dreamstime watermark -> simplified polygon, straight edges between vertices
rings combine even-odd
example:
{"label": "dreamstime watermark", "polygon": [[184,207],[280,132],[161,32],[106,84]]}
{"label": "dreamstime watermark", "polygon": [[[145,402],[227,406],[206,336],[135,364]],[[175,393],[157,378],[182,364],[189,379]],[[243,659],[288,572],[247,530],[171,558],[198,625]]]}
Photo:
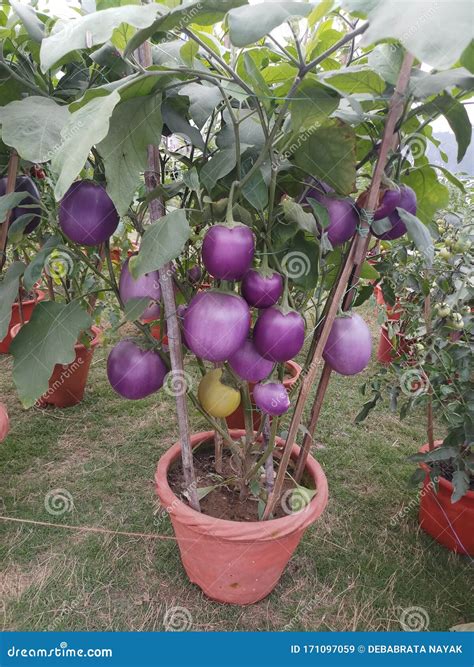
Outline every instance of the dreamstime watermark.
{"label": "dreamstime watermark", "polygon": [[192,628],[193,620],[191,613],[187,608],[179,606],[171,607],[166,609],[163,619],[163,624],[165,632],[181,632],[188,631]]}
{"label": "dreamstime watermark", "polygon": [[274,156],[272,160],[272,169],[276,171],[281,165],[285,161],[292,157],[311,136],[319,127],[316,123],[310,126],[310,127],[299,134],[297,139],[286,149],[280,153]]}
{"label": "dreamstime watermark", "polygon": [[434,483],[436,483],[438,478],[430,479],[428,484],[424,486],[414,498],[406,505],[393,516],[390,520],[390,527],[396,527],[401,521],[405,519],[407,515],[419,505],[421,499],[426,495],[434,491]]}
{"label": "dreamstime watermark", "polygon": [[61,488],[57,488],[47,492],[44,499],[44,507],[48,513],[54,516],[60,516],[66,513],[72,512],[74,508],[74,503],[72,494],[67,489]]}
{"label": "dreamstime watermark", "polygon": [[193,386],[193,380],[189,373],[183,370],[173,370],[168,372],[165,378],[164,385],[164,392],[173,397],[183,396],[191,390]]}
{"label": "dreamstime watermark", "polygon": [[35,403],[35,407],[43,407],[47,403],[47,399],[49,398],[79,369],[85,362],[84,358],[79,357],[69,364],[65,364],[59,378],[52,383],[48,388],[48,389]]}
{"label": "dreamstime watermark", "polygon": [[67,124],[61,132],[61,136],[62,142],[54,145],[47,153],[44,157],[44,161],[46,162],[54,158],[56,155],[64,146],[69,140],[74,138],[80,131],[84,126],[84,121],[80,119],[74,119],[74,121],[71,125]]}
{"label": "dreamstime watermark", "polygon": [[54,250],[49,256],[45,265],[45,273],[49,276],[57,283],[59,283],[71,274],[73,269],[73,261],[69,254],[65,252],[57,250]]}
{"label": "dreamstime watermark", "polygon": [[46,631],[51,632],[56,631],[58,627],[64,618],[77,609],[80,605],[80,599],[76,599],[69,603],[65,601],[62,604],[58,612],[55,616],[51,624],[47,627]]}
{"label": "dreamstime watermark", "polygon": [[428,377],[422,368],[413,368],[401,374],[400,383],[401,392],[410,397],[417,397],[429,392],[430,385]]}
{"label": "dreamstime watermark", "polygon": [[[156,513],[154,519],[154,524],[158,527],[160,526],[164,519],[168,517],[172,512],[181,502],[176,496],[172,503],[166,507],[160,506],[160,509]],[[198,483],[194,482],[183,491],[183,495],[189,497],[189,492],[192,490],[197,490],[197,484]]]}
{"label": "dreamstime watermark", "polygon": [[427,140],[425,136],[419,133],[414,133],[405,137],[402,146],[402,152],[410,153],[414,159],[421,157],[426,154],[427,148]]}
{"label": "dreamstime watermark", "polygon": [[427,631],[429,627],[429,617],[428,612],[424,608],[416,606],[401,609],[399,620],[401,626],[404,631],[415,632]]}
{"label": "dreamstime watermark", "polygon": [[311,263],[308,257],[305,253],[298,251],[291,251],[284,256],[281,263],[282,271],[291,279],[295,280],[308,275],[311,269]]}
{"label": "dreamstime watermark", "polygon": [[308,510],[311,499],[311,493],[306,489],[302,487],[296,487],[298,488],[288,489],[282,496],[280,502],[282,508],[286,515],[290,515],[299,512]]}
{"label": "dreamstime watermark", "polygon": [[166,38],[169,40],[176,39],[176,33],[180,33],[182,31],[192,22],[196,15],[200,12],[203,7],[202,3],[200,1],[197,5],[189,9],[180,20],[176,26],[171,30],[166,33]]}

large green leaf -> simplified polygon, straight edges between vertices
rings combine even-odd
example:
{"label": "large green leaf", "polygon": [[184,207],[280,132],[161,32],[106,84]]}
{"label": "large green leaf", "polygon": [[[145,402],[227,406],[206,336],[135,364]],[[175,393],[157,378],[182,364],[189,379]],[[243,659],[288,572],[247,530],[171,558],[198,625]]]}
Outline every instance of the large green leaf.
{"label": "large green leaf", "polygon": [[[356,173],[355,146],[355,134],[353,129],[346,125],[334,125],[322,126],[301,141],[301,147],[294,153],[294,159],[297,165],[307,173],[322,180],[332,187],[340,194],[349,194],[354,190]],[[294,143],[298,143],[298,137],[296,137]]]}
{"label": "large green leaf", "polygon": [[147,227],[141,242],[139,254],[131,258],[129,264],[132,275],[136,278],[147,273],[161,268],[168,262],[176,258],[182,251],[191,234],[185,211],[180,208],[166,215]]}
{"label": "large green leaf", "polygon": [[190,102],[189,111],[190,116],[195,122],[199,128],[202,128],[214,109],[223,99],[220,91],[216,86],[205,83],[201,84],[195,83],[190,83],[183,86],[179,89],[179,94],[188,97]]}
{"label": "large green leaf", "polygon": [[289,223],[296,223],[300,229],[316,237],[318,233],[315,217],[310,213],[305,212],[301,205],[289,198],[285,198],[282,202],[282,207],[285,218]]}
{"label": "large green leaf", "polygon": [[[251,146],[261,149],[265,142],[265,136],[260,121],[256,112],[252,109],[234,109],[234,115],[238,123],[238,129],[240,141],[240,152],[242,153]],[[235,146],[235,135],[234,128],[229,113],[226,108],[223,114],[223,125],[216,136],[216,142],[219,148],[230,148]]]}
{"label": "large green leaf", "polygon": [[52,162],[52,168],[58,175],[55,190],[55,194],[58,200],[63,196],[82,169],[89,154],[91,147],[99,143],[104,139],[108,132],[110,119],[115,107],[120,101],[120,94],[114,90],[111,94],[93,99],[87,104],[72,114],[62,131],[63,143],[54,155]]}
{"label": "large green leaf", "polygon": [[50,98],[38,96],[29,96],[20,101],[14,101],[4,107],[0,108],[0,122],[2,126],[2,138],[4,143],[16,149],[20,156],[24,159],[36,163],[46,162],[52,158],[62,143],[61,131],[69,120],[70,115],[67,106],[60,105]]}
{"label": "large green leaf", "polygon": [[231,10],[227,17],[231,42],[236,46],[241,47],[254,43],[269,33],[275,28],[294,16],[305,17],[311,13],[313,6],[302,2],[265,2],[260,4],[248,5]]}
{"label": "large green leaf", "polygon": [[417,196],[417,216],[423,223],[428,224],[432,222],[433,217],[437,210],[441,209],[447,206],[449,202],[449,192],[448,188],[440,183],[437,178],[435,170],[428,166],[414,169],[402,178],[403,182],[411,187],[415,192]]}
{"label": "large green leaf", "polygon": [[352,66],[339,70],[323,72],[320,76],[324,82],[345,93],[351,94],[358,93],[368,93],[374,95],[381,95],[385,89],[386,84],[383,78],[375,71],[365,66]]}
{"label": "large green leaf", "polygon": [[247,0],[195,0],[174,7],[170,12],[159,17],[150,25],[136,33],[127,45],[125,51],[125,55],[129,55],[154,34],[158,32],[167,32],[175,29],[180,32],[191,24],[196,23],[200,25],[211,25],[221,20],[230,9],[246,4]]}
{"label": "large green leaf", "polygon": [[188,107],[185,108],[186,100],[182,97],[167,99],[162,106],[162,115],[163,121],[172,132],[181,135],[190,140],[192,144],[204,151],[204,142],[199,130],[191,125],[185,116]]}
{"label": "large green leaf", "polygon": [[20,278],[25,270],[25,265],[21,262],[14,262],[9,268],[0,284],[0,342],[6,336],[11,317],[12,306],[18,294]]}
{"label": "large green leaf", "polygon": [[423,255],[427,267],[431,267],[434,259],[434,246],[432,237],[426,225],[425,225],[415,216],[401,208],[396,208],[407,229],[408,236],[411,238],[418,250]]}
{"label": "large green leaf", "polygon": [[319,253],[319,247],[318,242],[305,236],[304,232],[300,231],[292,238],[286,249],[278,253],[281,266],[283,271],[293,282],[304,290],[313,290],[317,286],[319,265],[318,263]]}
{"label": "large green leaf", "polygon": [[435,97],[430,103],[423,106],[423,113],[433,116],[442,113],[449,124],[456,138],[458,146],[458,152],[457,159],[458,163],[462,160],[471,141],[472,131],[472,125],[466,109],[463,104],[446,93]]}
{"label": "large green leaf", "polygon": [[142,5],[127,5],[103,10],[99,12],[95,12],[69,20],[58,21],[55,25],[51,34],[42,41],[40,53],[41,67],[44,73],[67,54],[75,50],[88,48],[105,43],[111,38],[114,30],[124,23],[140,29],[145,28],[151,24],[159,14],[165,14],[169,11],[165,6],[153,3]]}
{"label": "large green leaf", "polygon": [[6,218],[7,212],[17,206],[28,196],[28,192],[12,192],[5,195],[0,196],[0,221],[2,221]]}
{"label": "large green leaf", "polygon": [[429,74],[420,70],[413,70],[410,81],[410,91],[413,96],[418,99],[422,99],[439,93],[448,88],[457,87],[466,90],[472,90],[474,87],[474,76],[466,69],[462,67],[446,71]]}
{"label": "large green leaf", "polygon": [[131,203],[135,192],[141,180],[141,176],[147,165],[147,145],[159,142],[162,128],[161,107],[161,95],[155,95],[128,100],[116,106],[111,117],[109,131],[106,137],[97,147],[104,160],[107,185],[107,191],[115,205],[120,216],[125,214]]}
{"label": "large green leaf", "polygon": [[416,56],[419,60],[439,69],[447,69],[456,63],[473,37],[472,4],[471,0],[440,1],[432,0],[342,0],[341,5],[350,11],[360,12],[366,15],[370,23],[369,27],[360,40],[359,46],[364,47],[386,38],[393,38],[401,41],[405,48]]}
{"label": "large green leaf", "polygon": [[218,180],[230,173],[236,164],[236,156],[234,148],[219,150],[202,168],[200,172],[200,180],[204,187],[210,192],[216,184]]}
{"label": "large green leaf", "polygon": [[16,0],[10,0],[10,4],[23,23],[30,38],[37,42],[41,42],[44,36],[44,26],[33,7],[27,4],[21,3]]}
{"label": "large green leaf", "polygon": [[392,85],[396,84],[403,59],[403,49],[399,46],[392,44],[379,44],[369,53],[368,60],[369,67],[379,74],[386,82]]}
{"label": "large green leaf", "polygon": [[74,347],[80,333],[91,326],[91,317],[82,308],[77,300],[67,304],[50,301],[38,303],[33,311],[30,321],[22,328],[11,344],[10,350],[14,357],[13,378],[23,405],[27,408],[33,405],[48,389],[48,382],[56,364],[68,364],[74,361],[75,355]]}
{"label": "large green leaf", "polygon": [[294,98],[290,104],[292,126],[295,131],[301,128],[307,128],[322,120],[326,119],[338,106],[340,97],[337,92],[327,87],[312,79],[306,79],[297,88]]}

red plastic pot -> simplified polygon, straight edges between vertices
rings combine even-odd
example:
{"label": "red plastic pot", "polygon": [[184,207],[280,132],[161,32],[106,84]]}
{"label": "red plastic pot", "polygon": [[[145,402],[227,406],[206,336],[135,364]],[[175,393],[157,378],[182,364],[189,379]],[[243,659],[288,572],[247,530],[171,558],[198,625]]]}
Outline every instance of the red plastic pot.
{"label": "red plastic pot", "polygon": [[[314,482],[318,492],[303,510],[278,519],[258,522],[239,522],[220,519],[197,512],[181,501],[170,488],[167,477],[171,465],[180,458],[181,444],[176,442],[159,461],[155,475],[156,491],[163,507],[169,513],[179,547],[182,562],[190,581],[197,584],[207,596],[220,602],[243,605],[254,603],[266,597],[277,584],[287,563],[298,545],[306,528],[317,520],[325,509],[328,499],[328,489],[326,477],[321,467],[313,457],[308,458],[306,470]],[[193,447],[213,439],[214,432],[204,432],[191,436],[191,443]],[[236,439],[245,434],[243,430],[232,430],[231,435]],[[292,454],[293,460],[298,456],[299,448],[294,444]],[[277,439],[278,446],[283,444],[282,439]]]}
{"label": "red plastic pot", "polygon": [[[17,302],[13,304],[11,317],[7,334],[4,339],[0,343],[0,353],[5,354],[9,352],[9,349],[12,339],[11,331],[14,326],[21,323],[19,304]],[[36,295],[34,299],[23,301],[22,302],[23,321],[26,322],[30,319],[34,308],[38,302],[43,300],[46,298],[46,294],[40,290],[36,290]]]}
{"label": "red plastic pot", "polygon": [[[419,520],[421,528],[438,542],[454,552],[466,555],[474,556],[474,491],[469,491],[456,503],[451,502],[453,487],[452,483],[443,477],[439,477],[438,494],[433,487],[429,476],[430,468],[426,463],[420,463],[421,467],[426,473],[420,497]],[[430,447],[426,443],[419,451],[423,453],[427,452]],[[442,445],[442,441],[435,441],[436,446]]]}
{"label": "red plastic pot", "polygon": [[[293,361],[287,361],[285,364],[286,370],[292,375],[288,378],[284,379],[283,383],[287,391],[289,392],[300,376],[302,369],[300,365]],[[225,419],[229,428],[241,429],[245,429],[245,420],[242,402],[235,411]],[[253,425],[255,430],[259,429],[261,421],[261,413],[254,411],[253,414]],[[253,400],[253,391],[254,383],[249,383],[250,395]],[[255,405],[252,400],[252,404],[255,408]]]}
{"label": "red plastic pot", "polygon": [[[163,345],[168,345],[169,342],[167,334],[162,337],[161,330],[161,328],[159,324],[154,325],[150,327],[150,332],[153,337],[157,340],[161,341]],[[154,321],[153,319],[149,320],[150,319],[144,319],[143,322],[147,324]]]}
{"label": "red plastic pot", "polygon": [[79,343],[75,345],[75,349],[76,355],[74,361],[67,365],[57,364],[49,381],[49,389],[38,401],[39,406],[53,405],[60,408],[70,407],[75,405],[82,401],[90,367],[95,347],[99,344],[101,330],[93,325],[92,330],[94,336],[88,348]]}
{"label": "red plastic pot", "polygon": [[380,332],[379,344],[377,354],[377,360],[383,364],[391,364],[395,359],[408,351],[409,347],[408,341],[402,333],[395,334],[396,343],[389,336],[387,327],[383,325]]}
{"label": "red plastic pot", "polygon": [[374,294],[376,301],[377,304],[381,306],[385,305],[385,301],[383,296],[383,292],[381,287],[380,284],[376,284],[374,288]]}

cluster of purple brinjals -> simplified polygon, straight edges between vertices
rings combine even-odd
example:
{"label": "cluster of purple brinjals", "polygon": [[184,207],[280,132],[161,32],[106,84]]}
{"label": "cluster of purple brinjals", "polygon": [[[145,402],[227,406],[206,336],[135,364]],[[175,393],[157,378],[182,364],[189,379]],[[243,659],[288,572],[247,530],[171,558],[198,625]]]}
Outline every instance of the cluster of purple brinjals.
{"label": "cluster of purple brinjals", "polygon": [[[255,236],[249,226],[236,222],[215,224],[205,234],[202,246],[202,264],[213,278],[233,284],[240,281],[240,295],[222,285],[219,289],[198,290],[187,306],[178,306],[178,316],[184,345],[199,358],[216,363],[227,361],[234,372],[243,380],[256,384],[253,393],[255,403],[263,412],[273,415],[283,414],[289,407],[289,399],[283,384],[269,379],[276,364],[288,361],[301,351],[305,338],[305,320],[301,314],[288,306],[284,293],[283,276],[271,268],[252,268],[255,250]],[[102,186],[91,181],[76,181],[70,188],[59,205],[59,224],[64,234],[77,244],[93,246],[106,241],[117,229],[119,218],[113,203]],[[121,395],[129,399],[140,399],[160,389],[167,373],[167,367],[159,354],[151,349],[144,349],[131,339],[124,339],[113,348],[108,357],[107,372],[112,387]],[[363,370],[369,362],[371,354],[371,334],[364,320],[354,312],[335,319],[324,352],[324,359],[333,370],[344,375],[353,375]],[[315,199],[327,208],[329,221],[326,231],[333,246],[342,244],[353,236],[359,223],[358,209],[350,198],[338,198],[326,190],[314,188],[308,191],[305,197]],[[155,319],[159,317],[161,293],[158,271],[154,271],[135,279],[130,275],[128,258],[122,266],[119,284],[120,297],[124,303],[134,298],[150,298],[150,305],[142,315],[142,319]],[[416,196],[410,188],[402,185],[395,190],[386,190],[375,213],[374,219],[388,218],[392,226],[379,238],[396,239],[407,231],[398,213],[397,206],[416,214]],[[192,267],[190,281],[200,282],[200,267]],[[252,309],[256,310],[255,322],[252,330]]]}

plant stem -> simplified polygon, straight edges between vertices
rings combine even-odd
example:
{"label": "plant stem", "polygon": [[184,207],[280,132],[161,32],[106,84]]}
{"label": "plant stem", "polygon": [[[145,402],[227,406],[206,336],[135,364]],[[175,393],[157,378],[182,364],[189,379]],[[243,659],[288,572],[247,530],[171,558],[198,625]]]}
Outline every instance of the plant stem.
{"label": "plant stem", "polygon": [[[11,194],[15,189],[17,175],[19,162],[19,157],[16,151],[14,149],[9,157],[7,176],[6,195]],[[0,235],[0,273],[2,272],[6,259],[6,249],[8,238],[9,221],[11,214],[11,209],[7,213],[2,225]]]}

